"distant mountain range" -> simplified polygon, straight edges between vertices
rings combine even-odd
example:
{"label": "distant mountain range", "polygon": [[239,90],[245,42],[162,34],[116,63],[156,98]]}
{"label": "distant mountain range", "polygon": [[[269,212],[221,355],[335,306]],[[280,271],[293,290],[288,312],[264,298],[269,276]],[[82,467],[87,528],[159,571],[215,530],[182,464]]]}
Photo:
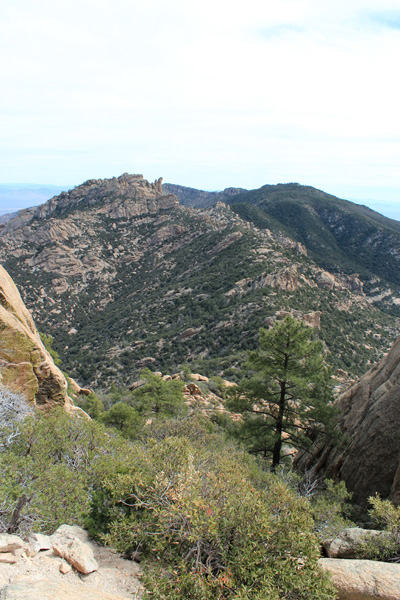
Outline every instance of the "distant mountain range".
{"label": "distant mountain range", "polygon": [[52,197],[62,192],[65,188],[65,186],[61,186],[46,184],[41,185],[35,184],[0,184],[0,208],[1,206],[0,214],[7,212],[13,212],[43,203]]}
{"label": "distant mountain range", "polygon": [[299,184],[269,185],[250,191],[232,188],[219,192],[206,192],[176,185],[146,182],[141,175],[126,175],[108,180],[91,180],[36,207],[21,212],[0,228],[0,259],[20,289],[42,332],[53,334],[55,347],[62,356],[64,367],[83,384],[105,389],[113,383],[128,385],[144,366],[170,373],[184,363],[206,374],[220,374],[231,378],[240,377],[240,366],[248,350],[257,346],[258,328],[289,312],[305,319],[325,343],[329,358],[341,378],[362,373],[386,351],[400,331],[400,224],[366,208]]}

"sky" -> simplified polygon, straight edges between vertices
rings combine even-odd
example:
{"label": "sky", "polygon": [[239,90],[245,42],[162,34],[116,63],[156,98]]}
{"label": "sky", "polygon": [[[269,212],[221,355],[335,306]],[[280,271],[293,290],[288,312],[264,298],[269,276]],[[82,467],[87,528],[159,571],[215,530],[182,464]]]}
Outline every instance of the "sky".
{"label": "sky", "polygon": [[[398,78],[398,58],[400,54],[400,0],[135,0],[0,0],[0,79],[3,85],[0,100],[0,192],[2,184],[72,187],[88,179],[117,176],[125,172],[142,173],[149,181],[163,176],[164,181],[209,190],[234,186],[252,189],[268,183],[299,182],[364,204],[400,220],[400,84]],[[0,194],[0,210],[21,209],[25,198]]]}

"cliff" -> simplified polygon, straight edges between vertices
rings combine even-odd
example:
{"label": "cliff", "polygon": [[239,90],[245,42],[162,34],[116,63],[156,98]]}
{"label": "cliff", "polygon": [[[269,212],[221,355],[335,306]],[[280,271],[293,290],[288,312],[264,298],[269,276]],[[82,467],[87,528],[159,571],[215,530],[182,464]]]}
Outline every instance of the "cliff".
{"label": "cliff", "polygon": [[44,406],[63,405],[68,411],[74,408],[72,400],[67,396],[67,383],[65,377],[55,364],[42,342],[29,312],[23,302],[16,286],[4,268],[0,266],[0,328],[1,332],[0,353],[0,383],[15,392],[24,394],[28,401],[38,406]]}
{"label": "cliff", "polygon": [[351,491],[355,500],[362,503],[377,492],[384,497],[388,497],[396,503],[400,502],[400,339],[398,338],[386,356],[337,399],[337,406],[341,411],[340,428],[348,442],[343,449],[322,444],[315,447],[312,457],[303,454],[298,456],[297,463],[303,468],[311,468],[318,475],[322,474],[345,482],[349,491]]}

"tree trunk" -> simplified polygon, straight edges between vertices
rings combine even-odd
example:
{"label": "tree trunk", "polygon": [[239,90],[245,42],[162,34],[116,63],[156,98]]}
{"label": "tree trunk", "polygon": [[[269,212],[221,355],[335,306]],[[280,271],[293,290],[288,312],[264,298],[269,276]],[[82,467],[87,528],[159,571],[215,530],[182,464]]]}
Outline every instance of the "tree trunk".
{"label": "tree trunk", "polygon": [[279,410],[275,428],[276,440],[273,450],[273,458],[271,467],[271,471],[274,472],[276,471],[276,467],[279,465],[281,456],[282,440],[283,423],[286,401],[286,376],[288,364],[288,356],[286,353],[284,364],[284,376],[282,381],[280,381],[280,391]]}

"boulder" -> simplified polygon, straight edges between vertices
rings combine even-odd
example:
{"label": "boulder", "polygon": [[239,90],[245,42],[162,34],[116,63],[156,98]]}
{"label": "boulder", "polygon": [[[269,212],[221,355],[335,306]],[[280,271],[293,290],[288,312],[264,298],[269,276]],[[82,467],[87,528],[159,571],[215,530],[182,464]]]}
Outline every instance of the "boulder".
{"label": "boulder", "polygon": [[81,573],[88,574],[98,570],[98,564],[94,557],[93,552],[90,546],[79,539],[60,535],[54,535],[51,537],[53,549],[55,554],[66,560],[70,564]]}
{"label": "boulder", "polygon": [[70,525],[64,524],[60,526],[56,530],[53,535],[62,536],[66,537],[69,539],[78,539],[84,543],[88,543],[90,540],[89,536],[86,530],[80,527],[75,525]]}
{"label": "boulder", "polygon": [[356,502],[366,504],[369,497],[378,493],[384,498],[388,497],[396,503],[400,503],[400,438],[398,434],[400,427],[399,399],[400,395],[400,336],[387,355],[355,384],[338,397],[336,404],[341,412],[339,424],[341,430],[348,440],[344,448],[331,445],[322,441],[314,446],[311,454],[299,452],[295,461],[300,468],[308,470],[317,476],[321,475],[344,481]]}
{"label": "boulder", "polygon": [[38,533],[32,533],[27,537],[27,541],[26,552],[27,556],[35,556],[38,552],[46,550],[50,550],[52,548],[52,544],[49,536]]}
{"label": "boulder", "polygon": [[400,565],[375,561],[363,560],[347,560],[328,558],[324,558],[319,560],[320,567],[331,574],[333,583],[338,593],[337,600],[399,600],[400,596]]}
{"label": "boulder", "polygon": [[0,563],[14,564],[16,563],[18,559],[13,553],[9,552],[3,552],[5,553],[0,553]]}
{"label": "boulder", "polygon": [[323,544],[325,550],[329,558],[355,558],[363,545],[373,538],[389,535],[385,532],[374,530],[368,530],[356,527],[353,528],[347,528],[334,539],[326,540]]}

